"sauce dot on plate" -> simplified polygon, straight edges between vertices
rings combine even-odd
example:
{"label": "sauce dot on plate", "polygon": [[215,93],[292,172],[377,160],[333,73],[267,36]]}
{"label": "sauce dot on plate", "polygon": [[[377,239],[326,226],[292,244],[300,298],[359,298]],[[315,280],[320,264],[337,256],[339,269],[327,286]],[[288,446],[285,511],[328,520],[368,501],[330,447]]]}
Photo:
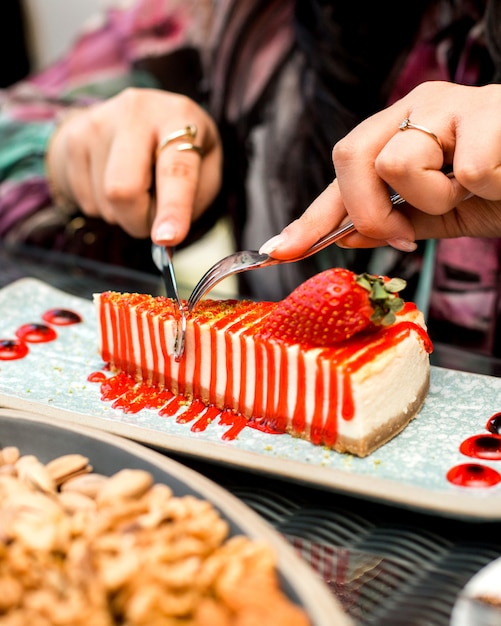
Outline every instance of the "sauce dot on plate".
{"label": "sauce dot on plate", "polygon": [[447,479],[454,484],[463,487],[473,487],[480,488],[491,487],[497,484],[501,481],[501,474],[492,468],[478,464],[471,463],[458,465],[450,469],[447,474]]}
{"label": "sauce dot on plate", "polygon": [[19,327],[15,333],[17,337],[23,341],[34,343],[40,343],[52,341],[57,338],[57,333],[51,328],[43,324],[33,323],[28,323]]}
{"label": "sauce dot on plate", "polygon": [[13,360],[23,358],[28,354],[29,350],[25,343],[17,339],[0,339],[0,360]]}
{"label": "sauce dot on plate", "polygon": [[82,319],[79,314],[71,310],[55,308],[47,311],[42,315],[42,319],[46,322],[50,324],[63,326],[72,324],[81,323]]}

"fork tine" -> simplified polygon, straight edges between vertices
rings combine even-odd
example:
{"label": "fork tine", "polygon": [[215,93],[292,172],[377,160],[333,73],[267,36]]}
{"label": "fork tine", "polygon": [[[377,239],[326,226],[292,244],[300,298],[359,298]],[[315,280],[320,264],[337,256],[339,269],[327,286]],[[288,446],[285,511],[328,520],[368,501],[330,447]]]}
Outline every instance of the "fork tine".
{"label": "fork tine", "polygon": [[259,254],[258,251],[251,250],[237,252],[222,259],[209,269],[195,287],[188,301],[188,311],[191,312],[201,298],[217,284],[227,277],[241,272],[260,267],[267,264],[274,264],[279,262],[265,254]]}
{"label": "fork tine", "polygon": [[225,265],[220,261],[206,272],[193,291],[188,300],[188,311],[191,312],[196,305],[203,297],[210,290],[217,284],[234,272],[230,270],[220,273],[220,269]]}
{"label": "fork tine", "polygon": [[194,307],[209,290],[216,284],[228,276],[228,274],[218,276],[218,271],[221,263],[218,264],[209,269],[199,282],[191,294],[188,300],[188,311],[191,312]]}
{"label": "fork tine", "polygon": [[227,257],[221,260],[214,265],[205,273],[196,286],[189,298],[188,303],[188,311],[191,311],[202,298],[209,291],[218,283],[227,277],[232,273],[234,273],[231,268],[228,269],[223,272],[220,271],[228,264],[228,261],[233,255],[231,257]]}

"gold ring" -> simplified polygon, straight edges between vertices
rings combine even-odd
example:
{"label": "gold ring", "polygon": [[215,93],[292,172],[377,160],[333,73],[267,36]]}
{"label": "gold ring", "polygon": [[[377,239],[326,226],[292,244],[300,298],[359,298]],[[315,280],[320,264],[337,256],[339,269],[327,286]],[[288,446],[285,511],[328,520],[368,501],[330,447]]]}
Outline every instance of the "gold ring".
{"label": "gold ring", "polygon": [[178,151],[194,151],[198,153],[201,158],[203,158],[204,154],[205,154],[203,148],[194,144],[186,142],[187,143],[182,143],[177,145],[176,148]]}
{"label": "gold ring", "polygon": [[409,118],[405,118],[399,125],[399,130],[404,131],[410,129],[418,130],[425,133],[434,139],[439,146],[441,150],[443,150],[443,146],[441,141],[438,136],[427,128],[423,126],[412,123]]}
{"label": "gold ring", "polygon": [[195,124],[190,124],[183,128],[172,132],[167,135],[159,144],[156,149],[156,158],[158,158],[159,154],[163,149],[176,140],[184,138],[195,139],[197,132],[197,128]]}

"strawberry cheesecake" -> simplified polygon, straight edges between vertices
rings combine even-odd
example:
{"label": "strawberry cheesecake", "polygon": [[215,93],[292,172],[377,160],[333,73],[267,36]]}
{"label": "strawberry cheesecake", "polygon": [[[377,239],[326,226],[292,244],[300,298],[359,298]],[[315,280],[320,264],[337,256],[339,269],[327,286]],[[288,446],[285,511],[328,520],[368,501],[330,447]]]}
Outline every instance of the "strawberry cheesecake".
{"label": "strawberry cheesecake", "polygon": [[345,269],[332,268],[312,277],[280,302],[258,302],[230,300],[204,300],[187,317],[185,350],[181,359],[175,359],[176,310],[172,299],[147,295],[110,292],[95,295],[100,335],[100,354],[113,372],[124,372],[138,381],[241,414],[250,420],[259,419],[275,430],[306,439],[315,444],[363,457],[394,437],[416,416],[428,392],[430,368],[429,355],[432,349],[422,314],[413,303],[403,301],[398,294],[406,282],[367,274],[357,275]]}

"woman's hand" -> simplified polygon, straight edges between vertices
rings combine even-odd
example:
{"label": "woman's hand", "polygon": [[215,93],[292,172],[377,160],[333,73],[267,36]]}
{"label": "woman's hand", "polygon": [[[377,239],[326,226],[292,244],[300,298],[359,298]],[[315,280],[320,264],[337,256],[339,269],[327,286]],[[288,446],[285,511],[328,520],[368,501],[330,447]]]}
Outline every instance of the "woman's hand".
{"label": "woman's hand", "polygon": [[[146,237],[151,233],[153,241],[166,245],[176,245],[186,237],[192,220],[198,217],[213,200],[219,191],[221,180],[222,151],[218,131],[213,121],[201,107],[187,97],[164,91],[149,89],[128,89],[107,101],[78,111],[67,117],[57,129],[50,143],[47,158],[48,169],[52,184],[61,196],[78,205],[87,216],[101,217],[109,223],[118,224],[132,236]],[[168,144],[156,154],[157,148],[164,138],[189,125],[196,125],[196,138],[181,138]],[[177,151],[176,146],[181,142],[190,142],[203,149],[203,157],[195,150]]]}
{"label": "woman's hand", "polygon": [[[412,251],[416,246],[415,241],[428,238],[445,238],[466,236],[501,237],[501,85],[472,87],[437,81],[422,84],[396,103],[364,121],[333,147],[333,160],[337,177],[307,209],[304,214],[260,249],[279,258],[293,258],[308,248],[321,237],[350,219],[358,231],[342,239],[341,245],[348,247],[375,247],[388,244],[405,251]],[[408,203],[395,207],[389,200],[389,186],[398,192]],[[423,126],[433,134],[414,129],[400,130],[399,126],[406,117],[414,124]],[[448,177],[442,169],[452,165],[453,177]]]}

